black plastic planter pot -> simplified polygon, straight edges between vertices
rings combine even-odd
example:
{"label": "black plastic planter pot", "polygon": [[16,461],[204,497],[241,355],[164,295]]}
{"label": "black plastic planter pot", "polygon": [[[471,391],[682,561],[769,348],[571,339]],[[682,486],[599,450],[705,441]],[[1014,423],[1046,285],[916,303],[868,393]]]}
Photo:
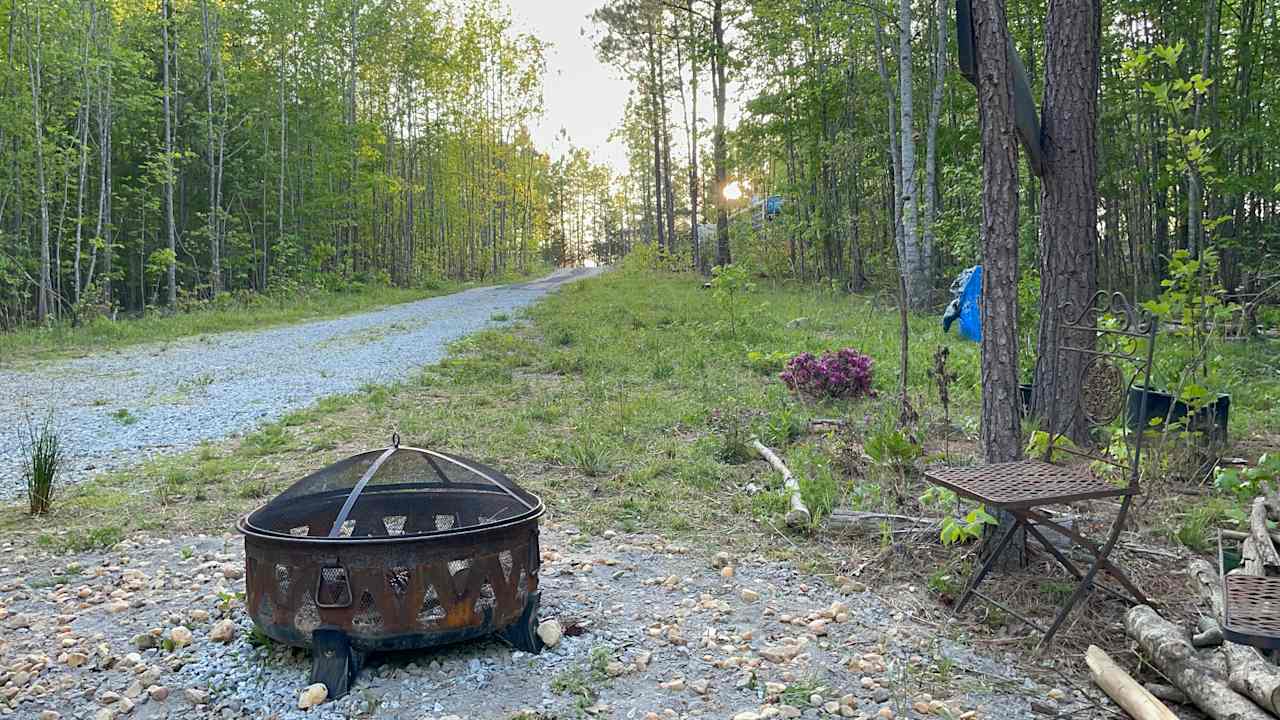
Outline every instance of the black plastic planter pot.
{"label": "black plastic planter pot", "polygon": [[1171,394],[1153,389],[1147,389],[1145,408],[1143,404],[1143,392],[1141,388],[1130,388],[1128,396],[1127,423],[1130,430],[1149,427],[1150,421],[1157,418],[1163,423],[1174,423],[1187,418],[1186,429],[1192,432],[1201,432],[1211,444],[1217,446],[1226,444],[1231,395],[1220,394],[1216,401],[1193,413],[1188,406]]}
{"label": "black plastic planter pot", "polygon": [[1020,406],[1022,417],[1026,417],[1030,415],[1033,404],[1033,384],[1027,383],[1019,383],[1019,392]]}

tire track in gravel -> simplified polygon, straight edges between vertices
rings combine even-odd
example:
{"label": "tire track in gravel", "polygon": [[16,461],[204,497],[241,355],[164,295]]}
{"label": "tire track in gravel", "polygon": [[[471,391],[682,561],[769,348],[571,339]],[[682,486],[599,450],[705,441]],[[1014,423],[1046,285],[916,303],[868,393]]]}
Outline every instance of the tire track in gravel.
{"label": "tire track in gravel", "polygon": [[371,383],[387,383],[405,378],[424,366],[441,360],[449,343],[493,324],[495,314],[513,314],[566,283],[598,273],[598,269],[561,269],[542,279],[522,284],[479,288],[338,318],[257,330],[206,335],[18,369],[0,369],[0,499],[21,494],[20,440],[29,417],[39,421],[51,410],[69,460],[65,478],[79,482],[96,472],[126,467],[158,454],[174,453],[256,427],[328,396],[351,392]]}

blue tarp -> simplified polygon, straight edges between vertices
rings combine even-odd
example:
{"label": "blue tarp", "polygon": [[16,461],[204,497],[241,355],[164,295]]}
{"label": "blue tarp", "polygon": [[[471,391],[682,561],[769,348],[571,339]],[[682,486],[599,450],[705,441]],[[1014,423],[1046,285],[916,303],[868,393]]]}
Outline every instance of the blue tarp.
{"label": "blue tarp", "polygon": [[964,338],[980,343],[982,333],[981,326],[980,303],[982,283],[982,266],[976,265],[960,273],[950,286],[953,298],[943,315],[944,332],[949,331],[951,324],[958,319],[960,326],[959,332]]}

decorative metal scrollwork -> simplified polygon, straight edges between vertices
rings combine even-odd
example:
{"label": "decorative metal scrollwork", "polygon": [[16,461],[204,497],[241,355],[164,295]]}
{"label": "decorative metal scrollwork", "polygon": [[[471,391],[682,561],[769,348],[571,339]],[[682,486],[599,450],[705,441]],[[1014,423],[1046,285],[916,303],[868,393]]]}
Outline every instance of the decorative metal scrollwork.
{"label": "decorative metal scrollwork", "polygon": [[1091,424],[1100,426],[1108,424],[1119,416],[1125,405],[1128,385],[1123,371],[1104,356],[1096,356],[1085,366],[1081,379],[1081,410]]}

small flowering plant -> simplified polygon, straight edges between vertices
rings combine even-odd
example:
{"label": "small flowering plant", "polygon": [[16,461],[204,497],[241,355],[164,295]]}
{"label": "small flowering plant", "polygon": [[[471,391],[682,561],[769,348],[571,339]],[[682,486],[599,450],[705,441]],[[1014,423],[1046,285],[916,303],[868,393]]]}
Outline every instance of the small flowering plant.
{"label": "small flowering plant", "polygon": [[808,352],[799,354],[787,362],[785,369],[778,377],[794,392],[812,398],[855,398],[875,395],[872,389],[873,359],[851,348],[845,348],[834,352],[825,352],[819,358]]}

